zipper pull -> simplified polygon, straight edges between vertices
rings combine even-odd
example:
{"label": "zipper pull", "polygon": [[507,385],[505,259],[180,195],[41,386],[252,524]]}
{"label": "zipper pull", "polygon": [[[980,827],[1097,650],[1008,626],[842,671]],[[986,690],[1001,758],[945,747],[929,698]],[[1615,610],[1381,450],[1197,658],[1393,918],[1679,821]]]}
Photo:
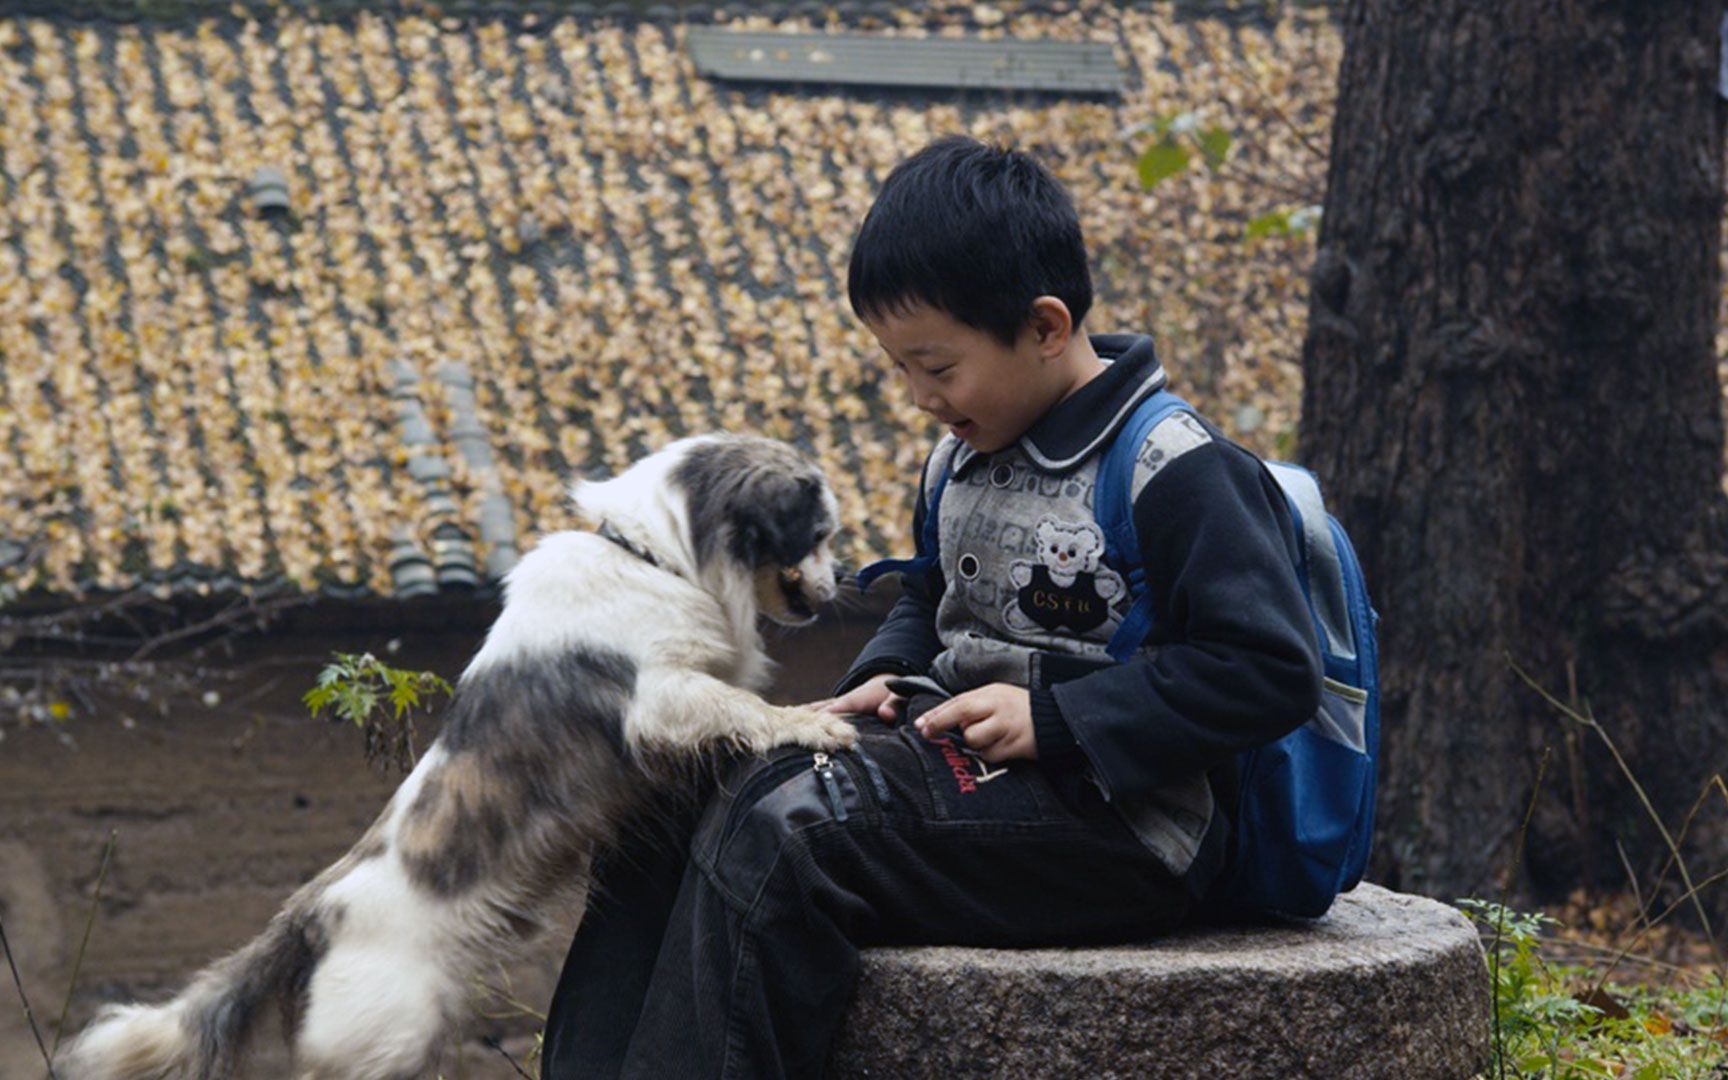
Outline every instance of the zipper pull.
{"label": "zipper pull", "polygon": [[864,765],[877,792],[881,806],[888,806],[892,800],[891,792],[886,782],[879,765],[866,752],[858,751],[858,760]]}
{"label": "zipper pull", "polygon": [[834,774],[833,763],[827,752],[813,752],[813,769],[821,779],[836,821],[845,821],[849,816],[844,804],[839,786]]}

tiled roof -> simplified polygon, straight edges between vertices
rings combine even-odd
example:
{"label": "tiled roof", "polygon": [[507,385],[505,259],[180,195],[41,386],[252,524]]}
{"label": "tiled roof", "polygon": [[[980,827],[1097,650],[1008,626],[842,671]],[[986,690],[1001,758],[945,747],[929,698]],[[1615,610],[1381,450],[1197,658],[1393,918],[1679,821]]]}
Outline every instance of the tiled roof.
{"label": "tiled roof", "polygon": [[[1294,428],[1310,238],[1241,239],[1246,220],[1269,209],[1318,201],[1339,36],[1321,17],[1291,10],[1269,23],[1091,3],[1075,5],[794,6],[791,18],[731,18],[724,25],[757,30],[980,34],[1109,42],[1136,77],[1121,100],[728,87],[695,76],[677,19],[511,13],[508,17],[228,12],[164,21],[26,16],[0,19],[0,461],[0,582],[53,597],[142,586],[208,592],[280,584],[347,595],[401,596],[493,580],[538,533],[570,525],[566,479],[611,470],[675,435],[719,428],[764,431],[814,448],[836,481],[855,558],[906,547],[910,488],[933,433],[907,403],[844,302],[844,265],[852,232],[891,165],[934,135],[957,129],[1037,151],[1076,192],[1101,297],[1092,329],[1151,329],[1183,390],[1229,425],[1244,401],[1243,437],[1265,451]],[[1136,128],[1190,109],[1238,134],[1224,169],[1193,168],[1145,194],[1135,184]],[[286,177],[291,211],[274,219],[254,211],[248,185],[268,167]]]}

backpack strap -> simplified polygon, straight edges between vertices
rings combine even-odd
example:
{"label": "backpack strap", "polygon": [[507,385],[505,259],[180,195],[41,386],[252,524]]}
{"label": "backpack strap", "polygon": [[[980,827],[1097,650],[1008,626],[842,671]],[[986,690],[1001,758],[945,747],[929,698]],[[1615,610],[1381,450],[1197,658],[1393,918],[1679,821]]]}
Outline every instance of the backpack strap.
{"label": "backpack strap", "polygon": [[1193,411],[1190,405],[1171,391],[1160,389],[1140,403],[1118,432],[1099,464],[1094,491],[1094,515],[1105,538],[1106,555],[1124,570],[1133,603],[1107,646],[1108,655],[1119,663],[1129,658],[1144,642],[1152,627],[1152,597],[1146,581],[1133,519],[1132,494],[1133,471],[1139,450],[1156,426],[1177,411]]}
{"label": "backpack strap", "polygon": [[922,527],[915,539],[915,555],[910,558],[877,560],[859,570],[855,578],[860,592],[865,592],[875,580],[887,573],[922,574],[937,566],[939,561],[940,501],[951,474],[954,455],[959,445],[957,440],[945,440],[953,445],[939,445],[933,453],[925,474],[925,500]]}
{"label": "backpack strap", "polygon": [[1324,654],[1354,663],[1358,650],[1344,580],[1340,554],[1316,478],[1309,470],[1289,463],[1266,461],[1266,467],[1283,491],[1290,507],[1301,547],[1301,556],[1298,566]]}

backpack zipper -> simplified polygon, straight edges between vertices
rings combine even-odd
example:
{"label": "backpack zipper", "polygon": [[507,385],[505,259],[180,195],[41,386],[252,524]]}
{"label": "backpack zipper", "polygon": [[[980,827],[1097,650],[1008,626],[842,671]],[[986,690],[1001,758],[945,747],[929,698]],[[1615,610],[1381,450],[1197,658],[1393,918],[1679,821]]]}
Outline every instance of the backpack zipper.
{"label": "backpack zipper", "polygon": [[827,753],[818,751],[812,755],[812,767],[821,780],[836,821],[846,821],[849,815],[845,807],[839,785],[834,774],[833,761]]}

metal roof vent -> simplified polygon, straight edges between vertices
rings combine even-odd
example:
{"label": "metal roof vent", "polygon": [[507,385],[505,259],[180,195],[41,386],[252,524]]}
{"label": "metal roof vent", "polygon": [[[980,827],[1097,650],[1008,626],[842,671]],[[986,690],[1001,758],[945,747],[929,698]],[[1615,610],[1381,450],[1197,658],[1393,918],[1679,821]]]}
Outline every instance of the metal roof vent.
{"label": "metal roof vent", "polygon": [[274,214],[286,214],[290,208],[290,203],[287,177],[282,170],[273,166],[261,166],[253,174],[248,185],[248,191],[256,211],[262,216],[270,216]]}
{"label": "metal roof vent", "polygon": [[1082,94],[1121,94],[1129,79],[1109,43],[1014,39],[946,38],[913,38],[866,34],[807,34],[730,31],[713,27],[691,26],[686,33],[687,47],[698,73],[711,78],[742,81],[927,88],[1011,90]]}

